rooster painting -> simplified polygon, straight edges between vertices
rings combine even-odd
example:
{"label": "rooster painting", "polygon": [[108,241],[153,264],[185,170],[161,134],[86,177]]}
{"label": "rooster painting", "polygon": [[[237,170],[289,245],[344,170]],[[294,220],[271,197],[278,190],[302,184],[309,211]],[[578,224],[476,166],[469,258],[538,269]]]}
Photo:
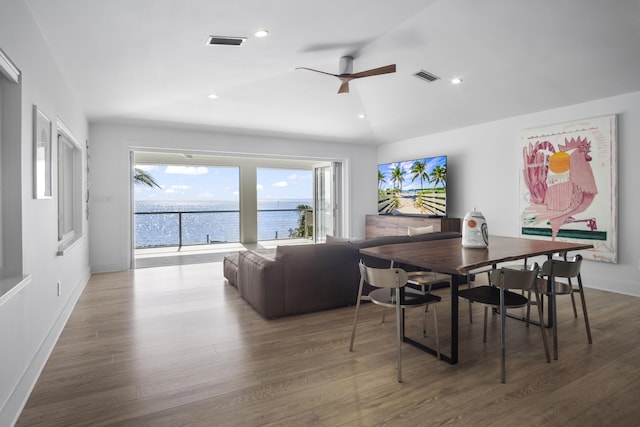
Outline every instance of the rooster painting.
{"label": "rooster painting", "polygon": [[565,145],[559,144],[557,151],[549,141],[538,141],[534,144],[530,143],[523,149],[524,163],[524,182],[529,191],[530,199],[530,205],[526,210],[526,218],[533,223],[549,223],[552,231],[552,240],[555,240],[561,227],[567,223],[585,222],[588,228],[593,231],[597,229],[595,218],[577,219],[577,215],[585,211],[593,202],[598,192],[591,164],[591,143],[585,138],[578,137],[565,140]]}

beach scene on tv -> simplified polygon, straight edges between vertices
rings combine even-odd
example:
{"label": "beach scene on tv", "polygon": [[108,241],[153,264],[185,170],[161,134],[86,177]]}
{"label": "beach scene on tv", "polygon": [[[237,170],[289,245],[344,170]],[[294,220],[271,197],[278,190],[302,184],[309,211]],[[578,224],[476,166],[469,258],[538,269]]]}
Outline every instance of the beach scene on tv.
{"label": "beach scene on tv", "polygon": [[442,216],[446,216],[446,176],[447,160],[446,156],[435,157],[383,164],[378,165],[378,214],[396,214]]}

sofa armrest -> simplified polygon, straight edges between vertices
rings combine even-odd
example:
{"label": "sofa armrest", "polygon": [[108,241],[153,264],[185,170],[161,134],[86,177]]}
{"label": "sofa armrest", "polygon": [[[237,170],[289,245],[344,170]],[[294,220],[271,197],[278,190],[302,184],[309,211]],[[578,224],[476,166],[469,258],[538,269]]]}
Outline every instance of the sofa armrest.
{"label": "sofa armrest", "polygon": [[284,275],[282,265],[267,255],[257,253],[253,251],[244,251],[239,254],[238,269],[238,289],[242,297],[260,313],[264,317],[268,319],[283,316],[285,312],[284,295]]}

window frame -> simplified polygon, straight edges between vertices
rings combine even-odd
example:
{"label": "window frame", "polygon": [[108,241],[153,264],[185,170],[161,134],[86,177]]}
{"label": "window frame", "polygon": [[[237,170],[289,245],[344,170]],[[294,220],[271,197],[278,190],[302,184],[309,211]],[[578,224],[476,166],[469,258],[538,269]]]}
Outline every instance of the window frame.
{"label": "window frame", "polygon": [[82,234],[81,225],[81,218],[82,200],[81,193],[82,171],[81,165],[82,153],[82,148],[73,135],[58,117],[57,123],[58,191],[58,242],[60,246],[65,246],[77,239]]}

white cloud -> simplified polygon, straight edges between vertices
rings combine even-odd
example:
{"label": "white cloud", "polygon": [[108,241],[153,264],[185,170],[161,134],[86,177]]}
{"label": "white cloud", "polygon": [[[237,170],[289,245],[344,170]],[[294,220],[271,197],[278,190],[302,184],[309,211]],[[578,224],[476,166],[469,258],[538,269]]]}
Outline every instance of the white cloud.
{"label": "white cloud", "polygon": [[137,164],[136,163],[135,168],[145,171],[150,171],[157,170],[159,166],[155,165],[139,164]]}
{"label": "white cloud", "polygon": [[167,193],[176,193],[185,191],[190,189],[192,187],[185,185],[172,185],[168,187],[167,187],[164,192]]}
{"label": "white cloud", "polygon": [[311,174],[295,174],[295,173],[288,176],[288,180],[291,181],[297,181],[295,180],[303,181],[307,181],[311,178]]}
{"label": "white cloud", "polygon": [[287,187],[288,185],[287,181],[281,181],[273,184],[274,187]]}
{"label": "white cloud", "polygon": [[260,184],[257,184],[256,187],[257,191],[262,191],[264,190],[264,186]]}
{"label": "white cloud", "polygon": [[212,198],[214,197],[214,193],[208,192],[200,192],[202,193],[198,193],[198,197],[203,198]]}
{"label": "white cloud", "polygon": [[167,174],[174,174],[195,175],[200,175],[207,174],[208,168],[201,166],[186,166],[170,165],[166,167],[165,172]]}

